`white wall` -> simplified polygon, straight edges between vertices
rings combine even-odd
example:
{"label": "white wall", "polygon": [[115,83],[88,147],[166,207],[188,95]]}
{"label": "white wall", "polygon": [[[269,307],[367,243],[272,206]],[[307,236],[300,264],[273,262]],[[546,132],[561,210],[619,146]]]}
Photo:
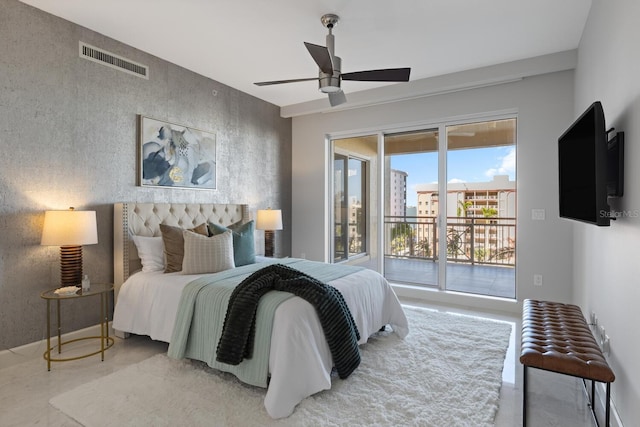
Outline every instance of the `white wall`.
{"label": "white wall", "polygon": [[[573,118],[573,71],[562,71],[525,78],[521,81],[351,110],[302,116],[293,118],[292,184],[292,256],[304,255],[309,259],[326,260],[329,229],[326,219],[327,168],[326,163],[328,152],[325,139],[327,134],[357,130],[374,130],[395,127],[410,123],[437,123],[442,120],[491,112],[516,111],[518,119],[517,166],[519,220],[517,234],[517,299],[531,298],[568,301],[572,298],[571,244],[571,223],[558,219],[557,166],[557,139]],[[476,298],[452,301],[462,304],[505,309],[505,305]],[[544,208],[547,213],[545,221],[531,221],[531,208]],[[532,277],[534,273],[544,274],[544,287],[534,287]],[[442,293],[428,292],[429,298],[442,300]],[[518,310],[517,304],[510,304],[508,309]]]}
{"label": "white wall", "polygon": [[614,210],[628,212],[637,217],[617,219],[610,227],[599,228],[580,224],[574,225],[574,283],[576,303],[581,306],[585,314],[594,311],[610,338],[611,348],[609,362],[617,377],[612,387],[613,401],[625,426],[640,425],[640,333],[638,304],[640,300],[640,263],[638,258],[640,243],[640,171],[635,165],[640,161],[640,58],[637,50],[640,37],[640,3],[636,0],[594,0],[588,21],[580,44],[576,71],[574,116],[578,117],[595,99],[603,103],[607,125],[625,133],[625,197],[610,204]]}

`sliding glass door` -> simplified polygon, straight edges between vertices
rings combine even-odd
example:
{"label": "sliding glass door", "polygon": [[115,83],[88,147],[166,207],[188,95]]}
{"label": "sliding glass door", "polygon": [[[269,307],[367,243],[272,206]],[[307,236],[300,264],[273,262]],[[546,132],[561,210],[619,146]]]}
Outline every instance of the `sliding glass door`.
{"label": "sliding glass door", "polygon": [[447,196],[446,229],[447,253],[445,290],[511,298],[515,298],[516,202],[516,118],[509,119],[486,121],[446,126],[447,151],[446,162],[447,180]]}
{"label": "sliding glass door", "polygon": [[[438,128],[389,134],[384,135],[385,168],[384,265],[384,275],[390,281],[438,287],[439,279],[438,265],[439,251],[438,247],[439,233],[437,222],[439,211],[438,197],[439,167],[439,133]],[[436,190],[426,196],[420,192],[425,185]]]}
{"label": "sliding glass door", "polygon": [[332,253],[334,262],[356,263],[382,272],[390,282],[432,287],[442,290],[515,298],[516,208],[515,160],[516,156],[516,118],[501,119],[440,125],[429,128],[392,132],[333,140],[332,159],[333,198],[332,203],[333,228]]}

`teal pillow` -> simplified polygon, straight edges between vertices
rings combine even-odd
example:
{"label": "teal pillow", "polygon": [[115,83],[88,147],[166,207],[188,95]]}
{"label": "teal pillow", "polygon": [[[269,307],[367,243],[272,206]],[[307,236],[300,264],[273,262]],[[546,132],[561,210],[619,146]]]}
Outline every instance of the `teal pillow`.
{"label": "teal pillow", "polygon": [[228,228],[217,224],[209,223],[208,226],[210,234],[215,235],[222,234],[228,230],[232,230],[233,240],[234,263],[236,267],[255,263],[255,247],[254,234],[255,224],[253,220],[243,224],[239,223],[232,224]]}

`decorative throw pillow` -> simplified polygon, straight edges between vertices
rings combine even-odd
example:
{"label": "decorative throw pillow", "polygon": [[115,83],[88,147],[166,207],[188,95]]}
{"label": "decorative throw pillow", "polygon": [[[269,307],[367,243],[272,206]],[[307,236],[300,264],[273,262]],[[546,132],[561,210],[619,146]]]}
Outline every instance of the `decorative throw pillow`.
{"label": "decorative throw pillow", "polygon": [[210,235],[217,235],[225,232],[231,229],[233,236],[233,242],[234,262],[236,267],[239,266],[255,263],[255,247],[254,234],[255,224],[253,220],[243,224],[240,222],[233,224],[227,227],[211,223],[208,224]]}
{"label": "decorative throw pillow", "polygon": [[[162,233],[162,238],[164,246],[165,264],[165,273],[181,271],[184,253],[184,244],[183,233],[184,229],[178,227],[160,224],[160,229]],[[189,230],[208,237],[208,230],[206,224],[203,223]]]}
{"label": "decorative throw pillow", "polygon": [[182,265],[182,274],[195,274],[214,273],[234,268],[232,232],[230,230],[226,232],[212,237],[207,237],[188,231],[183,231],[184,245],[184,257]]}
{"label": "decorative throw pillow", "polygon": [[164,254],[164,247],[162,237],[133,236],[133,240],[136,246],[139,258],[140,258],[142,266],[142,272],[162,271],[165,269]]}

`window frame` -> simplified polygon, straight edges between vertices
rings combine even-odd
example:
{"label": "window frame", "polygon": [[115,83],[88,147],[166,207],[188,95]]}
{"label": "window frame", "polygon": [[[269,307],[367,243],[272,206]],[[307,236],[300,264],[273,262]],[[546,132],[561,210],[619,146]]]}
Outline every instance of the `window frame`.
{"label": "window frame", "polygon": [[[342,138],[332,138],[330,155],[331,159],[331,166],[330,198],[331,202],[330,207],[331,216],[330,219],[332,226],[330,227],[331,235],[329,252],[329,258],[332,263],[347,263],[353,260],[369,256],[370,252],[370,228],[369,213],[371,208],[368,193],[370,191],[368,178],[371,176],[371,159],[361,154],[352,152],[343,148],[336,148],[333,141]],[[336,207],[335,202],[335,167],[336,155],[346,158],[347,170],[348,170],[349,161],[354,160],[362,162],[362,174],[361,185],[362,203],[364,210],[362,215],[364,231],[362,239],[362,251],[357,253],[352,254],[349,248],[349,241],[348,237],[345,251],[346,257],[340,258],[336,257],[336,244],[335,211]],[[351,219],[351,204],[349,197],[348,174],[343,179],[346,196],[347,214],[347,219]],[[346,230],[348,236],[351,232],[352,223],[348,222]]]}

